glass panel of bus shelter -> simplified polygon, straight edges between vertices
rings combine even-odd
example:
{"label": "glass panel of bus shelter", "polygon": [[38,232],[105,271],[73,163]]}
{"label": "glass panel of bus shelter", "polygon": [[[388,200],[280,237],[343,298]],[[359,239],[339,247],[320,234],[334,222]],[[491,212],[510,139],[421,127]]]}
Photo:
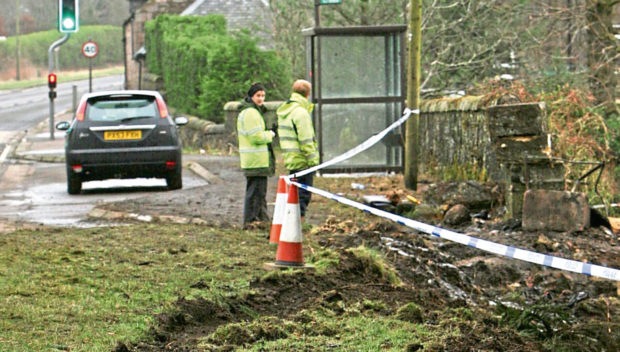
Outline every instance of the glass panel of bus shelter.
{"label": "glass panel of bus shelter", "polygon": [[338,98],[346,98],[385,97],[401,96],[400,81],[400,36],[395,35],[367,36],[329,36],[316,38],[320,41],[321,49],[321,99]]}
{"label": "glass panel of bus shelter", "polygon": [[[325,104],[322,108],[321,141],[322,145],[322,162],[327,161],[357,146],[372,136],[384,130],[387,126],[401,117],[401,103],[365,103],[363,104]],[[401,131],[398,127],[384,139],[369,149],[348,160],[333,166],[330,168],[357,167],[402,166],[402,152]]]}

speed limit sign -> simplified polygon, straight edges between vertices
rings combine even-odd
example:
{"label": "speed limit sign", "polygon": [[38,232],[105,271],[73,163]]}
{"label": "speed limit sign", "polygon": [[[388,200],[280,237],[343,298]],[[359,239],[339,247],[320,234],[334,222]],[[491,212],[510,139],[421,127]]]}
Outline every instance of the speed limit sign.
{"label": "speed limit sign", "polygon": [[98,45],[93,41],[89,40],[82,45],[82,52],[85,57],[90,58],[94,58],[98,53]]}

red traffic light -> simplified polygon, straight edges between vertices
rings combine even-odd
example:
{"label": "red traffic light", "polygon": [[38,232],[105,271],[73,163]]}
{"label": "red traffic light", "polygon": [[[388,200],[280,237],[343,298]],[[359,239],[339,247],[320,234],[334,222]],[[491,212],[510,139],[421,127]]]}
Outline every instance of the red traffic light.
{"label": "red traffic light", "polygon": [[56,88],[57,82],[57,77],[54,73],[50,73],[48,76],[48,85],[50,89],[52,89]]}

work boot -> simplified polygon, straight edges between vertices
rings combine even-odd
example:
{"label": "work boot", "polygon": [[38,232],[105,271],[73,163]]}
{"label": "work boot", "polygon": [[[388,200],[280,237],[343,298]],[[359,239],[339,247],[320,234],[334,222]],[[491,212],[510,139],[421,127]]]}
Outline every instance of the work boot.
{"label": "work boot", "polygon": [[252,221],[254,222],[244,224],[243,230],[263,230],[267,228],[267,224],[265,222],[259,221]]}

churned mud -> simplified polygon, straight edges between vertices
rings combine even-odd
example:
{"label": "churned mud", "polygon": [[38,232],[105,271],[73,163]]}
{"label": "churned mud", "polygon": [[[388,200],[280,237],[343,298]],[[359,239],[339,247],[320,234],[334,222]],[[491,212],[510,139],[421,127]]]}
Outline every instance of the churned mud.
{"label": "churned mud", "polygon": [[[120,343],[115,351],[182,351],[205,350],[221,351],[250,346],[258,341],[272,341],[296,334],[318,334],[330,336],[338,333],[332,329],[312,322],[317,311],[328,311],[336,317],[352,307],[416,323],[439,327],[448,322],[462,333],[444,341],[442,346],[408,346],[407,350],[460,351],[552,351],[544,343],[551,339],[559,339],[565,350],[612,351],[620,347],[620,306],[617,283],[561,271],[487,254],[481,251],[442,241],[383,222],[373,222],[354,233],[333,231],[337,224],[330,223],[328,232],[318,227],[311,235],[321,248],[337,252],[338,262],[325,276],[310,272],[266,275],[250,284],[254,293],[246,297],[234,297],[217,304],[202,299],[192,300],[181,298],[176,302],[174,312],[160,315],[152,332],[155,342],[127,345]],[[615,267],[619,265],[617,243],[595,228],[586,233],[547,235],[551,254],[567,256],[568,249],[554,244],[556,240],[573,243],[573,248],[582,243],[585,247],[567,257],[599,248],[594,241],[580,241],[580,237],[588,236],[616,244],[606,247],[603,258]],[[361,245],[379,250],[386,259],[385,265],[396,274],[397,282],[352,250]],[[510,231],[497,230],[490,236],[509,237],[525,236],[524,248],[539,249],[540,242],[536,236]],[[463,314],[455,321],[454,314]]]}
{"label": "churned mud", "polygon": [[[620,287],[617,282],[554,269],[496,255],[433,237],[375,217],[361,219],[342,210],[335,214],[330,201],[315,199],[310,218],[313,226],[304,228],[305,240],[311,242],[315,252],[326,251],[335,254],[338,264],[329,266],[326,274],[306,271],[260,275],[251,284],[252,294],[244,297],[228,297],[224,303],[180,297],[170,312],[159,315],[151,332],[152,340],[131,344],[120,341],[115,351],[228,351],[251,346],[259,341],[273,341],[291,336],[306,335],[332,336],[338,334],[330,326],[318,324],[315,315],[328,313],[335,317],[350,313],[351,307],[431,327],[442,327],[449,324],[462,333],[444,339],[441,344],[411,342],[406,351],[620,351]],[[620,244],[617,235],[599,226],[574,233],[524,232],[517,220],[501,220],[500,211],[489,209],[489,215],[481,219],[474,218],[451,229],[476,237],[564,258],[620,268]],[[237,179],[236,187],[209,187],[183,191],[177,199],[166,199],[159,193],[156,198],[108,206],[116,210],[149,212],[174,210],[174,214],[203,218],[209,223],[221,226],[238,226],[242,209],[243,176],[228,174],[228,180]],[[387,178],[371,181],[376,186],[365,191],[385,195],[392,199],[407,196],[398,187],[399,179]],[[333,181],[331,191],[355,198],[348,181]],[[385,262],[379,265],[356,252],[361,247],[378,251]],[[429,211],[427,218],[429,223],[440,223],[442,215],[440,205],[438,211]],[[423,191],[415,195],[424,201]]]}

